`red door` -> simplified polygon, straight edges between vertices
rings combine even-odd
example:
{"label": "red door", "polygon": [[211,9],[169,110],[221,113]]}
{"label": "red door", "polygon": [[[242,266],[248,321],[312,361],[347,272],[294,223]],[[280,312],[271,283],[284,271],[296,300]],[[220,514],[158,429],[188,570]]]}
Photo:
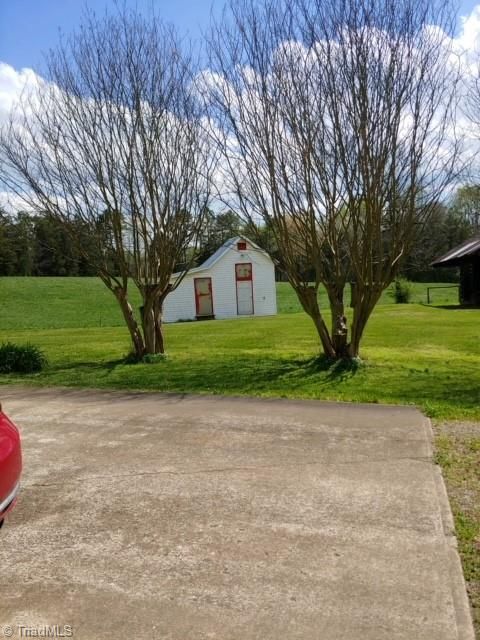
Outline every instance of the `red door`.
{"label": "red door", "polygon": [[213,316],[213,308],[212,285],[210,277],[194,278],[195,297],[196,307],[196,314],[198,317],[207,316]]}

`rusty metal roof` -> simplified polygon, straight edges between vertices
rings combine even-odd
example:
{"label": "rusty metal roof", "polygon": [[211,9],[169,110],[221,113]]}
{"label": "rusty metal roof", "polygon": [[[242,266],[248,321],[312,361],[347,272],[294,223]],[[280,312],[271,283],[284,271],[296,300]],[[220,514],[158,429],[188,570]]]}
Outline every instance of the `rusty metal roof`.
{"label": "rusty metal roof", "polygon": [[447,253],[433,261],[431,265],[435,267],[448,266],[457,266],[463,262],[469,257],[477,254],[480,255],[480,235],[467,240],[461,244],[447,252]]}

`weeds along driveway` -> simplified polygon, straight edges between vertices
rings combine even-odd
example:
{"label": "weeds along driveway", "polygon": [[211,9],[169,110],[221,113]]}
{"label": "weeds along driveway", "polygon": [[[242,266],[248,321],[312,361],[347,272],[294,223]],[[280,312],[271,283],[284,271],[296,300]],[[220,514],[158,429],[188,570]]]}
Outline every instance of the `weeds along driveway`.
{"label": "weeds along driveway", "polygon": [[432,459],[429,422],[413,408],[259,399],[62,390],[34,390],[9,387],[2,390],[3,407],[21,426],[25,465],[21,500],[0,535],[0,626],[9,625],[14,637],[20,637],[20,626],[72,628],[74,640],[122,638],[184,640],[222,639],[421,640],[473,639],[473,631],[443,481]]}

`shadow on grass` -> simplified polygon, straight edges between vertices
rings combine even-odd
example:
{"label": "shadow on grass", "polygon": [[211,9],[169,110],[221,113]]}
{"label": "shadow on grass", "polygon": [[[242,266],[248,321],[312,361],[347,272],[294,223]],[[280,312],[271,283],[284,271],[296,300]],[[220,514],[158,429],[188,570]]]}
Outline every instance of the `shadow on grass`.
{"label": "shadow on grass", "polygon": [[325,374],[323,377],[325,382],[344,381],[355,376],[364,363],[359,359],[349,359],[333,360],[321,355],[307,360],[295,362],[299,368],[303,368],[308,374]]}
{"label": "shadow on grass", "polygon": [[434,309],[451,310],[476,310],[480,309],[480,305],[464,304],[447,304],[439,305],[441,304],[436,304],[420,303],[425,307]]}
{"label": "shadow on grass", "polygon": [[249,393],[276,388],[280,393],[283,389],[294,388],[300,389],[309,385],[324,386],[346,382],[354,376],[362,366],[362,361],[346,360],[333,361],[323,356],[290,359],[260,358],[242,355],[227,358],[181,360],[173,357],[158,363],[130,363],[123,358],[104,361],[84,361],[57,363],[47,368],[40,374],[28,378],[47,384],[74,386],[95,386],[138,389],[143,388],[162,391],[203,392],[232,392]]}
{"label": "shadow on grass", "polygon": [[[362,366],[361,361],[333,361],[322,356],[304,358],[278,359],[267,357],[257,358],[242,355],[238,357],[212,360],[208,362],[196,361],[189,362],[188,367],[177,368],[174,357],[170,362],[171,368],[166,368],[163,373],[165,381],[186,390],[252,393],[274,391],[281,394],[285,391],[302,390],[309,388],[341,384],[352,378]],[[160,382],[158,374],[155,381]]]}
{"label": "shadow on grass", "polygon": [[76,361],[69,363],[59,363],[48,367],[44,372],[47,374],[50,372],[55,374],[64,371],[78,370],[78,369],[94,371],[101,371],[112,372],[119,366],[125,365],[127,361],[123,358],[121,359],[117,359],[105,361]]}
{"label": "shadow on grass", "polygon": [[480,387],[474,383],[478,378],[474,364],[453,370],[444,367],[437,370],[430,368],[416,368],[352,360],[331,361],[323,356],[311,357],[298,356],[277,358],[262,354],[229,352],[212,354],[209,358],[201,357],[183,358],[175,355],[161,363],[126,365],[123,358],[99,361],[57,362],[41,373],[25,376],[0,376],[0,384],[22,384],[132,390],[145,390],[178,393],[207,393],[233,395],[262,395],[282,397],[310,398],[378,402],[398,402],[421,405],[432,415],[439,412],[472,411],[480,406]]}

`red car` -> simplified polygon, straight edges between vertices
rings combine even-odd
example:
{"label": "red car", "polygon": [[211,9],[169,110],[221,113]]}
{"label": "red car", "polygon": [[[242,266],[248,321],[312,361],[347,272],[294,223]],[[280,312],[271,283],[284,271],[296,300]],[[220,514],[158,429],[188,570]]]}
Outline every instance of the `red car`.
{"label": "red car", "polygon": [[3,524],[5,516],[14,506],[20,485],[20,479],[22,464],[20,438],[18,430],[14,424],[3,412],[0,404],[0,529]]}

